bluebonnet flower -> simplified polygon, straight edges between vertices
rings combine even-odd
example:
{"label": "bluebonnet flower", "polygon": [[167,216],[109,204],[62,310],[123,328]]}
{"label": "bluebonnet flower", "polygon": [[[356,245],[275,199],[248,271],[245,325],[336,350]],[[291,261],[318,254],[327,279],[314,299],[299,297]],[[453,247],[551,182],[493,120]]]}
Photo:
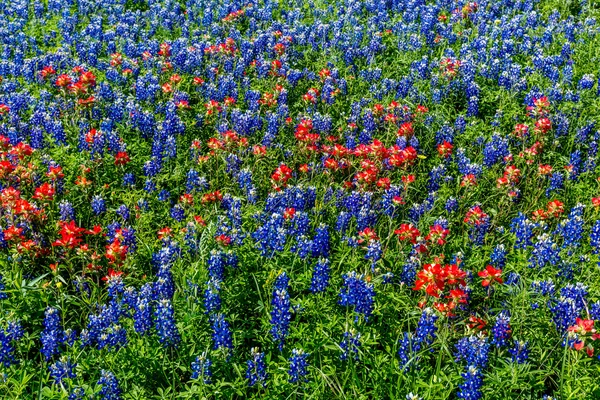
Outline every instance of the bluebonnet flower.
{"label": "bluebonnet flower", "polygon": [[313,246],[313,241],[308,239],[309,238],[304,235],[300,235],[297,240],[296,244],[292,250],[293,251],[302,259],[306,258],[311,254],[311,250]]}
{"label": "bluebonnet flower", "polygon": [[111,299],[116,300],[118,295],[123,294],[125,288],[123,281],[123,277],[121,273],[110,273],[107,277],[106,281],[108,288],[108,294]]}
{"label": "bluebonnet flower", "polygon": [[158,200],[161,201],[165,201],[169,200],[170,196],[170,192],[165,189],[164,189],[160,191],[158,195]]}
{"label": "bluebonnet flower", "polygon": [[99,335],[98,340],[97,346],[99,350],[100,350],[106,347],[110,349],[117,349],[123,347],[127,344],[127,337],[126,330],[120,324],[114,323],[109,326]]}
{"label": "bluebonnet flower", "polygon": [[552,240],[551,236],[545,233],[537,237],[538,240],[535,244],[529,260],[529,266],[542,268],[548,264],[554,265],[558,265],[560,258],[559,254],[560,248]]}
{"label": "bluebonnet flower", "polygon": [[213,362],[207,357],[206,352],[195,358],[191,365],[192,370],[192,374],[191,379],[203,379],[203,382],[207,384],[210,383],[212,375],[211,367]]}
{"label": "bluebonnet flower", "polygon": [[579,310],[583,310],[586,306],[586,297],[588,293],[588,290],[587,286],[579,282],[575,284],[568,284],[560,289],[560,295],[565,298],[571,299],[575,302],[576,306]]}
{"label": "bluebonnet flower", "polygon": [[577,306],[576,302],[574,299],[563,296],[555,302],[557,303],[549,308],[553,315],[553,320],[557,329],[559,333],[564,334],[570,326],[575,325],[576,319],[580,314],[580,310]]}
{"label": "bluebonnet flower", "polygon": [[122,183],[124,187],[134,187],[135,185],[135,175],[132,173],[125,173],[123,176],[123,181]]}
{"label": "bluebonnet flower", "polygon": [[315,236],[312,242],[312,257],[322,257],[326,258],[329,257],[330,249],[330,237],[328,227],[327,225],[321,224],[316,230]]}
{"label": "bluebonnet flower", "polygon": [[[120,302],[112,301],[107,304],[99,306],[99,312],[96,314],[90,314],[88,317],[89,321],[86,329],[82,330],[80,336],[82,347],[88,345],[96,344],[100,347],[101,346],[111,345],[115,340],[111,340],[109,344],[108,329],[112,326],[118,324],[119,319],[123,312],[122,307]],[[111,339],[122,339],[118,336],[112,336]],[[114,331],[111,333],[120,333]]]}
{"label": "bluebonnet flower", "polygon": [[563,247],[571,246],[578,247],[582,238],[583,234],[584,221],[583,216],[583,211],[585,207],[583,204],[577,204],[570,212],[566,220],[561,221],[558,226],[555,233],[560,235],[564,238]]}
{"label": "bluebonnet flower", "polygon": [[219,313],[210,316],[210,320],[213,332],[212,338],[213,340],[213,349],[223,349],[227,350],[233,348],[232,335],[228,324],[223,315]]}
{"label": "bluebonnet flower", "polygon": [[171,270],[169,264],[160,264],[157,274],[157,278],[153,286],[153,297],[155,300],[162,299],[171,299],[173,296],[175,291],[175,287]]}
{"label": "bluebonnet flower", "polygon": [[426,308],[422,313],[414,336],[407,332],[405,332],[399,341],[398,355],[400,359],[400,365],[403,370],[407,367],[408,363],[412,358],[416,363],[419,358],[414,355],[423,348],[423,345],[427,346],[431,345],[436,336],[437,327],[434,325],[438,318],[431,308]]}
{"label": "bluebonnet flower", "polygon": [[100,394],[102,400],[121,400],[121,391],[118,384],[118,380],[112,372],[106,370],[102,370],[100,380],[99,378],[98,383],[102,388]]}
{"label": "bluebonnet flower", "polygon": [[479,98],[475,96],[471,96],[468,100],[467,109],[467,116],[470,117],[477,116],[479,112]]}
{"label": "bluebonnet flower", "polygon": [[271,316],[271,322],[272,326],[271,331],[274,341],[278,342],[278,347],[281,352],[283,348],[284,341],[289,329],[289,325],[291,318],[290,307],[291,307],[289,294],[287,290],[288,288],[287,277],[285,273],[282,273],[277,279],[273,293]]}
{"label": "bluebonnet flower", "polygon": [[127,206],[123,204],[116,209],[116,212],[117,214],[126,221],[130,218],[130,212]]}
{"label": "bluebonnet flower", "polygon": [[515,249],[524,249],[528,246],[531,246],[532,244],[531,240],[534,235],[534,229],[537,225],[528,219],[523,213],[519,212],[518,216],[513,219],[510,227],[510,231],[516,235]]}
{"label": "bluebonnet flower", "polygon": [[225,260],[223,256],[223,252],[220,252],[216,250],[212,250],[210,256],[208,260],[208,268],[209,276],[217,281],[222,281],[224,272]]}
{"label": "bluebonnet flower", "polygon": [[600,220],[596,220],[594,224],[591,229],[590,238],[590,244],[593,248],[593,250],[594,254],[598,254],[600,251]]}
{"label": "bluebonnet flower", "polygon": [[469,239],[476,245],[482,245],[486,234],[489,229],[491,223],[489,215],[484,212],[483,211],[480,206],[476,204],[470,208],[467,212],[465,217],[463,221],[469,225]]}
{"label": "bluebonnet flower", "polygon": [[485,146],[483,150],[484,164],[486,167],[490,167],[503,160],[506,156],[510,154],[508,140],[504,138],[497,134],[494,134],[489,142]]}
{"label": "bluebonnet flower", "polygon": [[64,378],[71,379],[76,377],[74,370],[77,364],[72,364],[70,358],[63,356],[53,364],[49,366],[50,374],[54,380],[55,384],[61,384]]}
{"label": "bluebonnet flower", "polygon": [[457,210],[458,208],[458,202],[456,198],[455,197],[451,197],[447,199],[445,206],[446,211],[451,212],[453,212]]}
{"label": "bluebonnet flower", "polygon": [[457,361],[464,360],[470,366],[474,366],[480,368],[485,368],[488,362],[489,344],[486,337],[472,335],[460,339],[456,346],[455,356]]}
{"label": "bluebonnet flower", "polygon": [[1,273],[0,275],[0,300],[3,300],[8,298],[8,294],[5,291],[6,287],[3,281],[3,277]]}
{"label": "bluebonnet flower", "polygon": [[247,200],[251,203],[255,203],[257,199],[256,189],[252,181],[252,172],[248,169],[244,169],[240,171],[238,177],[238,181],[239,187],[245,191]]}
{"label": "bluebonnet flower", "polygon": [[247,361],[247,366],[246,377],[249,381],[249,386],[253,386],[258,383],[265,387],[266,385],[267,374],[264,353],[260,353],[258,348],[251,348],[251,359]]}
{"label": "bluebonnet flower", "polygon": [[414,353],[412,346],[413,342],[412,337],[409,332],[404,332],[402,336],[399,340],[399,345],[397,353],[400,359],[400,366],[403,371],[406,369]]}
{"label": "bluebonnet flower", "polygon": [[252,233],[252,237],[256,240],[258,246],[261,250],[261,254],[264,256],[271,256],[276,252],[283,252],[287,237],[284,225],[284,218],[282,214],[278,213],[273,213],[266,223],[259,227],[256,231]]}
{"label": "bluebonnet flower", "polygon": [[81,387],[75,387],[71,392],[69,395],[68,400],[83,400],[83,399],[85,395],[85,390]]}
{"label": "bluebonnet flower", "polygon": [[156,184],[152,181],[153,180],[147,179],[144,186],[144,191],[148,192],[146,193],[151,193],[155,191],[156,189]]}
{"label": "bluebonnet flower", "polygon": [[587,74],[583,75],[578,84],[578,88],[581,90],[585,90],[592,89],[594,85],[594,76],[591,74]]}
{"label": "bluebonnet flower", "polygon": [[489,344],[484,336],[475,336],[473,335],[460,339],[456,346],[456,361],[463,360],[467,362],[466,372],[462,374],[463,382],[459,387],[459,391],[457,397],[465,399],[480,399],[482,395],[480,391],[482,384],[482,377],[481,370],[485,369],[488,363]]}
{"label": "bluebonnet flower", "polygon": [[307,369],[309,365],[307,359],[309,354],[304,352],[302,349],[292,349],[292,355],[289,360],[290,362],[290,367],[288,373],[290,377],[288,382],[295,383],[301,381],[307,382],[309,378],[305,378],[308,373]]}
{"label": "bluebonnet flower", "polygon": [[590,315],[591,319],[597,320],[600,319],[600,301],[597,301],[590,306]]}
{"label": "bluebonnet flower", "polygon": [[162,299],[157,303],[155,311],[155,325],[160,342],[164,347],[177,346],[181,340],[181,338],[177,327],[175,323],[174,312],[173,307],[170,300],[166,299]]}
{"label": "bluebonnet flower", "polygon": [[[340,299],[339,304],[343,306],[354,306],[354,311],[360,314],[363,314],[367,321],[373,310],[375,292],[372,284],[366,282],[364,276],[360,275],[353,271],[341,276],[345,282],[340,292]],[[358,321],[359,315],[356,316],[356,321]]]}
{"label": "bluebonnet flower", "polygon": [[70,329],[68,329],[64,331],[65,343],[69,346],[73,346],[74,343],[77,338],[77,333],[75,330],[68,328]]}
{"label": "bluebonnet flower", "polygon": [[22,338],[24,334],[23,329],[18,321],[9,321],[6,329],[0,330],[0,365],[4,365],[4,367],[8,367],[12,364],[16,362],[14,355],[15,348],[14,347],[14,342],[16,342]]}
{"label": "bluebonnet flower", "polygon": [[505,284],[509,286],[514,286],[518,285],[521,279],[521,278],[520,274],[517,273],[513,271],[514,272],[511,272],[507,275],[505,280]]}
{"label": "bluebonnet flower", "polygon": [[186,224],[184,237],[184,241],[186,246],[187,246],[190,253],[195,253],[198,251],[199,241],[199,236],[197,230],[197,224],[191,221]]}
{"label": "bluebonnet flower", "polygon": [[153,325],[152,316],[153,312],[152,305],[152,288],[151,284],[145,284],[141,289],[136,299],[133,318],[134,320],[134,330],[140,334],[146,334]]}
{"label": "bluebonnet flower", "polygon": [[440,164],[440,165],[433,167],[429,174],[428,189],[430,192],[439,190],[442,181],[447,173],[447,169],[444,164]]}
{"label": "bluebonnet flower", "polygon": [[[400,186],[392,185],[384,192],[381,202],[381,206],[383,207],[383,211],[385,215],[391,216],[395,215],[396,211],[398,210],[399,206],[402,201],[402,197],[404,193],[402,188]],[[336,225],[336,230],[340,231],[344,234],[350,221],[352,214],[347,213],[343,210],[339,215],[337,224]],[[345,229],[341,230],[342,226]]]}
{"label": "bluebonnet flower", "polygon": [[552,280],[549,280],[545,281],[536,281],[532,282],[531,286],[534,291],[542,295],[554,294],[555,290],[555,286]]}
{"label": "bluebonnet flower", "polygon": [[208,189],[209,185],[207,180],[205,177],[201,177],[197,171],[191,168],[186,175],[186,193],[191,193],[195,191],[200,191]]}
{"label": "bluebonnet flower", "polygon": [[179,222],[183,221],[185,218],[185,211],[182,205],[178,204],[177,204],[172,207],[170,214],[173,219]]}
{"label": "bluebonnet flower", "polygon": [[436,336],[437,329],[434,323],[437,321],[438,317],[431,308],[426,308],[422,313],[419,321],[417,327],[413,342],[413,350],[418,352],[421,348],[422,344],[429,345],[432,343]]}
{"label": "bluebonnet flower", "polygon": [[528,343],[526,342],[519,341],[515,339],[514,342],[514,346],[509,349],[509,353],[511,354],[511,358],[512,362],[516,362],[517,364],[521,364],[525,363],[528,359],[529,355]]}
{"label": "bluebonnet flower", "polygon": [[207,287],[204,293],[204,298],[205,314],[211,314],[220,311],[221,305],[220,289],[220,285],[218,281],[211,277],[207,283]]}
{"label": "bluebonnet flower", "polygon": [[330,261],[325,258],[320,258],[315,265],[312,277],[310,290],[314,293],[322,292],[326,289],[329,283],[330,269]]}
{"label": "bluebonnet flower", "polygon": [[41,334],[42,347],[41,351],[47,361],[51,360],[53,356],[59,353],[59,347],[64,341],[64,331],[62,330],[59,311],[56,308],[48,307],[45,312],[44,324],[44,328]]}
{"label": "bluebonnet flower", "polygon": [[374,271],[376,263],[380,260],[383,252],[380,241],[376,240],[370,240],[367,249],[367,253],[365,254],[365,258],[371,261],[371,267],[372,271]]}
{"label": "bluebonnet flower", "polygon": [[92,211],[93,209],[95,215],[99,215],[105,212],[106,210],[105,200],[99,195],[95,195],[92,199],[91,203]]}
{"label": "bluebonnet flower", "polygon": [[402,283],[408,286],[413,286],[415,282],[417,273],[417,268],[419,267],[420,263],[419,259],[412,254],[403,264],[401,273],[399,278]]}
{"label": "bluebonnet flower", "polygon": [[546,197],[550,197],[551,194],[561,189],[563,189],[564,185],[564,176],[562,173],[558,172],[554,172],[551,176],[548,188],[546,190]]}
{"label": "bluebonnet flower", "polygon": [[296,213],[293,219],[293,227],[289,230],[289,234],[293,236],[303,236],[307,235],[309,230],[310,224],[310,220],[308,214],[301,211]]}
{"label": "bluebonnet flower", "polygon": [[506,346],[511,336],[510,316],[506,310],[504,310],[498,314],[495,324],[492,330],[493,337],[491,342],[498,347],[502,347]]}
{"label": "bluebonnet flower", "polygon": [[350,355],[357,360],[359,357],[358,353],[360,345],[361,345],[360,340],[361,334],[358,332],[353,331],[355,330],[345,331],[344,333],[342,342],[340,344],[340,348],[342,349],[342,353],[339,358],[342,360],[347,360]]}
{"label": "bluebonnet flower", "polygon": [[67,222],[73,220],[75,215],[73,207],[71,203],[65,200],[64,200],[59,203],[60,220],[62,221],[66,221]]}
{"label": "bluebonnet flower", "polygon": [[495,267],[499,269],[500,269],[504,268],[506,261],[506,256],[507,252],[505,246],[502,244],[500,244],[495,246],[490,256],[490,263]]}
{"label": "bluebonnet flower", "polygon": [[459,391],[456,396],[461,399],[470,400],[478,400],[482,398],[481,388],[483,384],[483,378],[479,368],[476,366],[472,365],[467,367],[467,370],[461,375],[463,379],[463,383],[459,384]]}

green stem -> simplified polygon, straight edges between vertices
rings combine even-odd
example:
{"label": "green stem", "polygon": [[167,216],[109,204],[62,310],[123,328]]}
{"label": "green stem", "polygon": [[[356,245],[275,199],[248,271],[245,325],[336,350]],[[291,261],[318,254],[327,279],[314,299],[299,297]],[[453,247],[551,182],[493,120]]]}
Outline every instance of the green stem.
{"label": "green stem", "polygon": [[568,343],[565,343],[562,360],[562,363],[560,377],[560,384],[559,389],[561,398],[563,399],[565,398],[564,393],[564,380],[566,363],[568,347]]}

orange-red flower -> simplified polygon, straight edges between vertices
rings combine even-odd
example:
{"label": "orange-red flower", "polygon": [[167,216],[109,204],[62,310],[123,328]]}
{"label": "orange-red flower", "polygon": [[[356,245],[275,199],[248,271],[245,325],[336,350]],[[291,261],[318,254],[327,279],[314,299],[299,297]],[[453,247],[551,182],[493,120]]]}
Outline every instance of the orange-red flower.
{"label": "orange-red flower", "polygon": [[478,276],[484,278],[482,282],[482,287],[487,287],[494,281],[502,284],[503,282],[502,277],[501,279],[502,270],[494,268],[492,265],[487,265],[485,269],[479,272],[478,271]]}
{"label": "orange-red flower", "polygon": [[400,225],[400,227],[394,231],[400,241],[408,241],[414,244],[417,242],[417,238],[421,235],[419,231],[414,225],[405,223]]}

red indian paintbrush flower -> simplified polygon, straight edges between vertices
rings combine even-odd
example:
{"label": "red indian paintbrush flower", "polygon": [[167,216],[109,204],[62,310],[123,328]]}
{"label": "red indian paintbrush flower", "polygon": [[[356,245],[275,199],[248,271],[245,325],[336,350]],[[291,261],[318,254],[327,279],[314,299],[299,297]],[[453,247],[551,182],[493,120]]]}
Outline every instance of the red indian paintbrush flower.
{"label": "red indian paintbrush flower", "polygon": [[421,235],[420,234],[419,230],[411,224],[401,224],[399,228],[394,231],[400,241],[408,241],[414,244],[417,242],[417,238]]}
{"label": "red indian paintbrush flower", "polygon": [[33,198],[37,200],[51,200],[54,198],[55,190],[53,186],[48,183],[44,183],[37,188],[36,187]]}
{"label": "red indian paintbrush flower", "polygon": [[285,184],[292,176],[292,169],[287,166],[288,165],[282,164],[275,170],[276,171],[272,174],[271,178],[274,182],[278,183],[282,183]]}
{"label": "red indian paintbrush flower", "polygon": [[482,287],[488,287],[491,283],[495,281],[501,284],[504,282],[501,277],[502,271],[501,269],[495,269],[492,265],[488,265],[484,270],[478,272],[478,276],[484,278],[482,282]]}
{"label": "red indian paintbrush flower", "polygon": [[446,243],[446,238],[450,231],[439,224],[435,224],[430,227],[430,232],[425,238],[428,242],[434,243],[441,246]]}
{"label": "red indian paintbrush flower", "polygon": [[442,157],[447,158],[451,156],[453,148],[452,144],[444,140],[443,143],[438,145],[437,148],[438,154]]}
{"label": "red indian paintbrush flower", "polygon": [[109,261],[110,264],[121,265],[123,262],[125,260],[128,246],[122,245],[119,239],[115,238],[110,245],[106,245],[106,252],[105,256]]}

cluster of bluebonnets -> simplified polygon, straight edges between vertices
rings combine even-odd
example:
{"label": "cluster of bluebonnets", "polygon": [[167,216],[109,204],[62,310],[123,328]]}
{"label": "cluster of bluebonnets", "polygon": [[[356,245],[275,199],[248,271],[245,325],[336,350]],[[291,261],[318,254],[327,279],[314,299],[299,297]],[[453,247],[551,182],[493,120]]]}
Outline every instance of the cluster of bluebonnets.
{"label": "cluster of bluebonnets", "polygon": [[119,399],[174,395],[283,398],[289,396],[392,398],[595,398],[600,386],[591,378],[600,371],[595,324],[600,318],[600,199],[597,110],[600,105],[600,25],[593,1],[507,0],[474,2],[449,0],[349,0],[340,2],[204,0],[5,0],[0,15],[0,390],[15,398],[38,397]]}

